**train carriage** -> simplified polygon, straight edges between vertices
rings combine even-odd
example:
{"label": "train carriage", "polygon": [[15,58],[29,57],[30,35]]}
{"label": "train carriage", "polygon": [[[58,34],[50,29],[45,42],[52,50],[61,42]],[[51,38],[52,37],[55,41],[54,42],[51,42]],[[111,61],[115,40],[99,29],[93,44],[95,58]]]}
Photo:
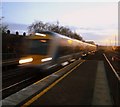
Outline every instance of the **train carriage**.
{"label": "train carriage", "polygon": [[[59,67],[57,66],[63,65],[63,66],[76,59],[80,58],[83,54],[87,54],[87,53],[92,51],[96,51],[96,46],[91,44],[86,43],[78,40],[67,37],[63,35],[61,35],[57,33],[46,31],[42,32],[39,32],[35,33],[30,36],[26,37],[25,41],[23,43],[23,48],[22,52],[24,55],[24,57],[21,57],[19,61],[19,66],[24,66],[30,68],[38,68],[41,72],[51,68]],[[66,64],[65,63],[66,61]]]}

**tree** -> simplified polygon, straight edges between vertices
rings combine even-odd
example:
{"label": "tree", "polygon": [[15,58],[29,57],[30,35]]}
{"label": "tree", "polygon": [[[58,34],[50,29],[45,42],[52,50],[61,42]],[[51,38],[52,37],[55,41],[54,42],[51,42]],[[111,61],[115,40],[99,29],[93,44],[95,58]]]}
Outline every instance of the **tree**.
{"label": "tree", "polygon": [[6,33],[8,29],[8,25],[6,25],[2,24],[2,19],[5,17],[1,17],[0,20],[0,33]]}
{"label": "tree", "polygon": [[44,23],[41,21],[37,21],[33,23],[28,27],[28,31],[29,33],[43,31],[50,31],[58,33],[64,35],[68,37],[73,38],[80,40],[83,40],[81,36],[74,32],[74,33],[67,27],[61,26],[59,25],[59,21],[56,22],[58,23],[52,24],[48,23]]}
{"label": "tree", "polygon": [[74,33],[74,38],[82,41],[83,39],[81,36],[76,33]]}
{"label": "tree", "polygon": [[37,21],[33,23],[28,27],[28,31],[29,33],[43,31],[54,31],[52,30],[54,25],[52,25],[48,23],[44,23],[41,21]]}

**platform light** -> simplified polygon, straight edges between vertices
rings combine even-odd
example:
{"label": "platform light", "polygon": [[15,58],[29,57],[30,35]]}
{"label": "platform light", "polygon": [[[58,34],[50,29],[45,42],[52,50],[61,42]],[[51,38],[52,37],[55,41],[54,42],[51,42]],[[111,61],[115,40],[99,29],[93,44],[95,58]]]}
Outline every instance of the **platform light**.
{"label": "platform light", "polygon": [[41,62],[49,61],[53,59],[50,57],[48,58],[41,59]]}
{"label": "platform light", "polygon": [[21,64],[31,62],[33,61],[33,58],[26,58],[28,59],[23,59],[19,60],[19,64]]}
{"label": "platform light", "polygon": [[47,35],[39,33],[35,33],[35,35],[41,36],[45,37]]}

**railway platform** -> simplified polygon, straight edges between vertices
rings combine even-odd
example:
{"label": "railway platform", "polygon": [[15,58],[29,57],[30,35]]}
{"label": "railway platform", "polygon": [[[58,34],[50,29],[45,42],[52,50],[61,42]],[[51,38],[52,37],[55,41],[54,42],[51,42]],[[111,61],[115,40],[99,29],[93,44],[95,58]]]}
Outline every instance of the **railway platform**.
{"label": "railway platform", "polygon": [[53,83],[41,92],[25,103],[24,102],[23,106],[27,105],[28,106],[53,105],[107,105],[112,106],[113,104],[107,80],[104,66],[104,62],[100,60],[86,60],[74,69],[68,72],[71,72],[67,75],[63,77],[61,77],[59,82],[55,82]]}
{"label": "railway platform", "polygon": [[[111,91],[111,84],[108,85],[108,80],[110,83],[108,76],[109,75],[105,73],[111,72],[109,68],[108,70],[107,63],[104,58],[104,56],[100,53],[95,53],[95,55],[90,55],[87,57],[83,59],[79,59],[67,65],[61,69],[44,78],[25,88],[21,90],[16,93],[9,96],[2,101],[3,105],[3,107],[7,105],[17,105],[21,107],[32,106],[30,107],[35,106],[64,105],[91,105],[89,106],[96,105],[104,105],[113,106],[119,102],[118,100],[119,95],[115,94]],[[120,90],[119,89],[119,87],[116,89],[116,86],[114,90]]]}

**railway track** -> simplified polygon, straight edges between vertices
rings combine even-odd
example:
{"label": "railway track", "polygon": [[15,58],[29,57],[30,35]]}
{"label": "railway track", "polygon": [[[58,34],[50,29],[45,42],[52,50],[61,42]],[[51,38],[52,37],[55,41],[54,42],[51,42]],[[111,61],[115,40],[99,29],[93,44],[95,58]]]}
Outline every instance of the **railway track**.
{"label": "railway track", "polygon": [[[120,69],[119,65],[120,61],[119,56],[120,53],[112,51],[113,52],[105,52],[105,54],[107,58],[115,70],[116,72],[119,76],[120,78]],[[116,60],[116,58],[117,58],[117,59]]]}
{"label": "railway track", "polygon": [[34,73],[34,70],[29,71],[28,69],[18,68],[20,69],[15,69],[12,71],[13,70],[7,71],[4,73],[3,72],[2,83],[3,83],[2,86],[2,90],[0,90],[0,93],[2,93],[2,97],[3,99],[9,96],[14,93],[15,93],[24,88],[34,83],[39,80],[40,80],[54,72],[62,68],[62,66],[58,67],[57,69],[53,70],[50,71],[50,72],[42,74],[40,73]]}
{"label": "railway track", "polygon": [[37,76],[33,76],[33,77],[26,78],[26,79],[18,82],[9,86],[4,88],[1,90],[0,91],[1,93],[2,91],[2,97],[3,99],[16,92],[17,92],[22,89],[30,85],[39,79],[35,77]]}

